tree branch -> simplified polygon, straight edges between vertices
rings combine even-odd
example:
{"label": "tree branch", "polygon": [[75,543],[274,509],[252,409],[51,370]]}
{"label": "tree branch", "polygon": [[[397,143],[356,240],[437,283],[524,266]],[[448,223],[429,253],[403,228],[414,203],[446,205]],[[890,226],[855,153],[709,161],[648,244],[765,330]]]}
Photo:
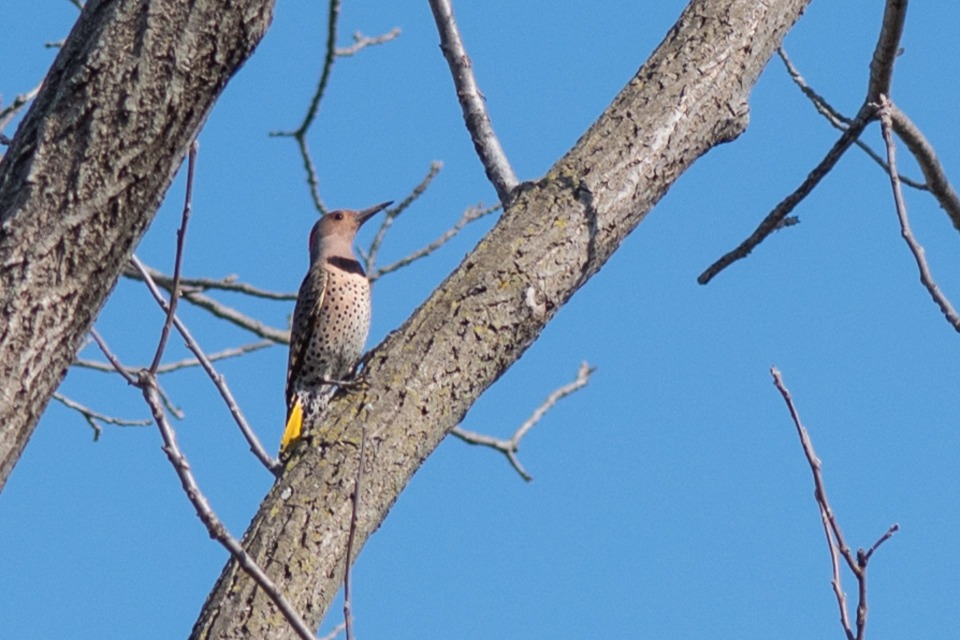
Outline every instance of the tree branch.
{"label": "tree branch", "polygon": [[124,264],[147,227],[188,148],[224,86],[262,38],[272,17],[273,0],[212,0],[202,3],[185,3],[178,0],[93,0],[86,4],[0,164],[0,308],[16,309],[0,334],[0,398],[17,400],[0,402],[0,489],[23,450],[43,409],[68,368]]}
{"label": "tree branch", "polygon": [[[413,315],[368,355],[364,370],[364,383],[332,398],[321,424],[305,424],[306,435],[252,521],[246,539],[256,560],[270,558],[270,575],[311,625],[316,628],[342,583],[351,515],[351,495],[361,437],[365,439],[364,493],[357,515],[354,546],[359,550],[381,522],[412,475],[485,390],[526,351],[563,304],[598,271],[684,170],[713,146],[734,139],[746,126],[748,92],[784,35],[806,4],[805,0],[775,0],[759,4],[751,0],[693,0],[653,54],[591,128],[542,180],[520,187],[495,225]],[[233,560],[226,565],[193,630],[192,638],[232,638],[240,628],[247,637],[284,637],[270,622],[277,617],[275,608]]]}
{"label": "tree branch", "polygon": [[832,169],[846,151],[859,137],[868,124],[877,118],[876,106],[881,94],[888,91],[893,71],[893,64],[898,52],[908,0],[887,0],[880,35],[872,57],[867,94],[857,114],[824,158],[796,190],[779,203],[765,218],[754,232],[737,247],[725,254],[697,277],[698,284],[705,285],[724,269],[737,261],[746,257],[773,232],[796,223],[798,219],[788,216]]}
{"label": "tree branch", "polygon": [[523,479],[528,482],[533,480],[520,463],[517,454],[520,442],[529,430],[561,399],[575,392],[588,384],[590,376],[595,370],[585,362],[580,365],[576,378],[570,383],[554,390],[532,414],[514,433],[509,439],[504,440],[470,431],[457,426],[450,430],[450,434],[469,444],[487,446],[499,451],[505,455],[512,466]]}
{"label": "tree branch", "polygon": [[[228,386],[224,377],[216,371],[209,359],[192,336],[186,326],[176,316],[172,314],[172,322],[186,343],[189,350],[195,355],[221,395],[238,427],[246,440],[252,452],[268,470],[275,474],[279,473],[281,466],[280,462],[267,453],[247,421]],[[140,273],[151,294],[162,309],[169,314],[169,307],[145,266],[134,255],[131,259],[132,263]]]}
{"label": "tree branch", "polygon": [[925,252],[922,246],[916,241],[910,226],[899,180],[896,171],[896,156],[893,135],[892,104],[886,96],[880,95],[880,114],[882,134],[886,145],[888,162],[891,168],[890,177],[897,214],[901,229],[901,235],[908,246],[917,264],[921,282],[927,290],[947,320],[956,331],[960,332],[960,318],[950,302],[940,289],[933,277],[925,257]]}
{"label": "tree branch", "polygon": [[[833,126],[841,131],[845,131],[852,121],[837,110],[822,96],[810,87],[789,58],[785,50],[781,47],[776,51],[784,64],[791,78],[801,91],[811,102],[819,113]],[[859,138],[854,143],[882,168],[885,172],[889,172],[889,167],[881,156]],[[901,175],[900,179],[902,183],[918,190],[930,190],[929,186]]]}
{"label": "tree branch", "polygon": [[[808,432],[802,424],[790,393],[784,385],[780,371],[775,367],[771,367],[770,371],[776,387],[785,401],[801,442],[802,447],[814,480],[816,501],[820,512],[831,559],[832,575],[832,587],[838,604],[842,626],[848,640],[863,640],[865,636],[867,613],[867,567],[869,559],[879,546],[900,529],[898,524],[892,525],[885,533],[867,552],[860,548],[855,556],[844,540],[838,521],[828,500],[822,475],[822,464],[816,455]],[[843,558],[858,582],[858,601],[856,625],[856,634],[850,623],[845,594],[842,587],[839,557]],[[896,176],[894,168],[891,175]]]}
{"label": "tree branch", "polygon": [[450,68],[466,126],[488,178],[495,189],[501,203],[509,203],[512,191],[517,187],[518,181],[494,131],[486,107],[484,99],[475,80],[470,59],[465,50],[454,16],[450,0],[429,0],[440,37],[440,48]]}

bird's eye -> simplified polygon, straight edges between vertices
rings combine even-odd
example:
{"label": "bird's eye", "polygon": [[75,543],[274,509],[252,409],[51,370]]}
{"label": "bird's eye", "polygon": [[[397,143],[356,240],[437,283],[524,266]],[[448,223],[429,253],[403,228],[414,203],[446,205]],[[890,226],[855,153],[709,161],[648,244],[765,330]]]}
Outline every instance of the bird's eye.
{"label": "bird's eye", "polygon": [[334,219],[340,221],[338,220],[343,220],[344,216],[342,212],[337,212],[333,214]]}

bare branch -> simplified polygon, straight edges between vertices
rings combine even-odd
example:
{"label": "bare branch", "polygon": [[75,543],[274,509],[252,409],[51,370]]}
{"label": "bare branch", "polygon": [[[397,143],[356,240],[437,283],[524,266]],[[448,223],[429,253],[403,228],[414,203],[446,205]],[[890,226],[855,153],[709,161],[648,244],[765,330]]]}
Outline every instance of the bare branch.
{"label": "bare branch", "polygon": [[107,415],[97,412],[82,404],[73,400],[66,396],[58,392],[54,392],[52,397],[67,407],[81,414],[81,415],[94,431],[94,441],[98,441],[102,431],[102,429],[98,423],[102,423],[119,426],[149,426],[152,420],[146,419],[125,419]]}
{"label": "bare branch", "polygon": [[516,455],[521,440],[534,425],[561,399],[586,386],[591,375],[596,370],[584,362],[579,367],[576,378],[570,383],[554,390],[547,398],[515,432],[509,439],[505,440],[467,430],[459,426],[453,428],[448,432],[468,444],[487,446],[503,453],[514,468],[524,480],[530,482],[533,478],[526,471],[520,463]]}
{"label": "bare branch", "polygon": [[320,104],[327,87],[337,55],[336,44],[339,18],[341,7],[341,0],[330,0],[328,12],[328,25],[325,57],[317,87],[312,97],[304,118],[298,128],[292,131],[279,131],[269,133],[273,137],[291,137],[296,141],[307,176],[307,183],[316,209],[321,215],[326,213],[327,209],[320,196],[318,174],[307,144],[306,136],[318,113]]}
{"label": "bare branch", "polygon": [[372,37],[363,36],[361,32],[355,32],[353,36],[354,44],[349,47],[336,49],[336,57],[350,57],[367,47],[383,44],[392,40],[399,36],[401,31],[397,26],[387,33]]}
{"label": "bare branch", "polygon": [[887,0],[881,31],[870,66],[870,77],[866,97],[857,114],[825,157],[797,189],[774,208],[751,235],[736,248],[724,255],[705,270],[697,279],[700,284],[706,284],[721,271],[733,263],[744,258],[774,231],[796,223],[797,219],[787,216],[817,185],[839,160],[846,151],[859,137],[867,125],[877,118],[876,104],[880,95],[888,93],[893,71],[893,64],[898,52],[908,0]]}
{"label": "bare branch", "polygon": [[36,97],[42,86],[42,82],[31,90],[23,94],[17,95],[9,106],[3,108],[0,112],[0,134],[15,116],[31,101]]}
{"label": "bare branch", "polygon": [[[188,348],[196,357],[220,393],[234,419],[254,454],[268,470],[275,474],[279,473],[281,466],[279,462],[267,453],[245,418],[230,390],[225,379],[214,367],[206,355],[194,339],[185,325],[174,314],[172,322],[185,341]],[[135,255],[130,259],[134,265],[140,272],[144,281],[153,297],[164,311],[168,310],[167,304],[148,271]]]}
{"label": "bare branch", "polygon": [[[892,121],[893,129],[904,142],[918,163],[925,177],[929,189],[940,205],[947,213],[956,229],[960,230],[960,198],[949,181],[936,153],[926,138],[912,120],[894,104],[890,101],[888,111]],[[905,182],[901,176],[900,181]]]}
{"label": "bare branch", "polygon": [[775,231],[796,223],[796,219],[787,217],[793,210],[819,183],[832,169],[843,155],[860,135],[875,115],[873,109],[865,106],[818,165],[813,170],[796,190],[779,203],[765,218],[754,232],[737,247],[724,255],[705,270],[697,279],[699,284],[705,285],[724,269],[735,262],[746,257],[764,240]]}
{"label": "bare branch", "polygon": [[881,95],[889,95],[895,59],[899,54],[901,40],[906,16],[907,0],[887,0],[879,36],[870,65],[870,77],[865,102],[878,102]]}
{"label": "bare branch", "polygon": [[341,632],[345,630],[345,623],[339,623],[325,636],[324,636],[318,640],[334,640]]}
{"label": "bare branch", "polygon": [[477,153],[484,167],[487,176],[497,193],[501,203],[508,204],[513,190],[518,185],[518,181],[494,131],[486,107],[484,99],[475,80],[470,59],[465,50],[454,16],[450,0],[429,0],[440,37],[440,47],[451,71],[466,125]]}
{"label": "bare branch", "polygon": [[195,138],[189,147],[184,206],[181,217],[181,224],[177,232],[177,238],[174,267],[173,281],[171,287],[166,320],[163,325],[155,356],[149,368],[150,375],[155,375],[166,347],[167,342],[180,295],[180,279],[186,231],[192,208],[192,195],[198,142]]}
{"label": "bare branch", "polygon": [[[791,78],[801,91],[811,102],[819,113],[825,117],[831,125],[844,132],[852,121],[837,110],[822,96],[810,87],[789,58],[783,47],[778,47],[777,52],[784,64]],[[858,138],[854,143],[888,173],[889,168],[884,159],[866,143]],[[930,190],[929,186],[901,175],[900,179],[902,183],[916,189],[923,190]]]}
{"label": "bare branch", "polygon": [[231,553],[238,563],[256,582],[259,586],[276,605],[284,617],[302,640],[314,640],[315,636],[290,603],[273,582],[251,557],[236,538],[232,536],[216,515],[207,499],[200,489],[192,473],[189,463],[179,448],[174,431],[162,409],[157,391],[155,375],[148,371],[142,371],[138,382],[147,403],[151,410],[164,442],[163,449],[179,478],[186,494],[197,514],[212,537]]}
{"label": "bare branch", "polygon": [[[225,349],[206,356],[210,362],[236,357],[273,346],[277,343],[267,340]],[[155,372],[159,375],[202,365],[197,358],[188,358],[179,361],[161,364]],[[117,369],[110,364],[86,359],[78,359],[74,361],[73,366],[96,371],[114,373]],[[129,373],[133,374],[143,367],[131,366],[125,368]]]}
{"label": "bare branch", "polygon": [[446,231],[432,243],[387,266],[374,270],[369,274],[369,278],[372,282],[387,274],[393,272],[429,255],[441,247],[461,231],[467,225],[501,208],[498,204],[493,206],[485,208],[479,205],[466,209],[455,225]]}
{"label": "bare branch", "polygon": [[357,517],[361,495],[361,483],[365,461],[365,449],[366,431],[362,428],[359,449],[359,457],[352,502],[350,523],[345,555],[344,584],[344,603],[343,607],[344,619],[344,624],[347,640],[353,640],[352,616],[351,583],[350,577],[353,551],[356,535]]}
{"label": "bare branch", "polygon": [[[285,301],[295,300],[297,296],[296,292],[279,292],[262,289],[246,283],[238,282],[237,275],[230,275],[220,279],[206,278],[187,278],[181,276],[180,285],[183,294],[189,293],[202,292],[209,290],[221,290],[270,300]],[[172,277],[150,268],[151,275],[158,286],[169,291],[172,286]],[[137,280],[142,280],[138,272],[130,265],[126,265],[122,274],[126,277]]]}
{"label": "bare branch", "polygon": [[[898,524],[892,525],[882,537],[867,552],[860,548],[855,556],[845,542],[837,519],[828,501],[823,480],[821,463],[816,455],[808,432],[802,423],[790,393],[784,385],[780,371],[775,367],[771,367],[770,371],[776,387],[784,399],[799,436],[803,450],[814,479],[816,500],[821,516],[831,558],[832,574],[832,586],[838,604],[842,626],[848,640],[864,640],[867,614],[867,567],[869,559],[877,548],[892,536],[899,528]],[[858,602],[855,634],[850,623],[845,594],[842,589],[839,557],[843,558],[858,582]]]}
{"label": "bare branch", "polygon": [[890,176],[896,209],[901,229],[901,234],[913,255],[918,267],[921,282],[928,291],[948,321],[956,331],[960,332],[960,317],[933,278],[925,257],[925,251],[913,235],[909,222],[900,184],[896,172],[896,159],[895,146],[892,135],[893,124],[891,114],[891,104],[886,96],[880,95],[880,115],[883,137],[886,144],[888,161],[891,168]]}
{"label": "bare branch", "polygon": [[431,165],[427,174],[408,196],[395,207],[387,210],[367,252],[360,251],[364,264],[365,271],[369,273],[373,272],[376,258],[384,239],[394,220],[425,192],[442,168],[442,163],[434,161]]}
{"label": "bare branch", "polygon": [[[289,331],[273,328],[233,308],[219,302],[199,292],[186,290],[181,293],[183,299],[209,312],[213,315],[229,322],[258,336],[280,344],[289,344]],[[155,284],[170,292],[173,284],[172,279],[151,268],[140,263],[141,267],[148,273]],[[123,275],[131,279],[144,280],[143,275],[137,268],[129,267],[124,270]]]}
{"label": "bare branch", "polygon": [[128,384],[137,385],[137,378],[132,372],[119,361],[109,348],[97,330],[94,328],[89,332],[97,344],[101,351],[117,372],[126,380]]}

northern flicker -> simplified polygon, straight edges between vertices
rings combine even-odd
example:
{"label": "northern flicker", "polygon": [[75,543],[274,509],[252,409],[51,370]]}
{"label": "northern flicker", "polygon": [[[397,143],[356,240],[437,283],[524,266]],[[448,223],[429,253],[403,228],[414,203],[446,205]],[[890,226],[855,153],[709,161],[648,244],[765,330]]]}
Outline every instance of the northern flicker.
{"label": "northern flicker", "polygon": [[369,329],[371,310],[369,280],[352,250],[355,235],[362,224],[392,203],[386,202],[362,211],[340,210],[327,213],[312,228],[309,239],[310,265],[299,291],[292,324],[286,387],[287,421],[281,443],[281,455],[300,437],[305,418],[318,416],[326,406],[339,381],[350,375],[356,365],[365,343]]}

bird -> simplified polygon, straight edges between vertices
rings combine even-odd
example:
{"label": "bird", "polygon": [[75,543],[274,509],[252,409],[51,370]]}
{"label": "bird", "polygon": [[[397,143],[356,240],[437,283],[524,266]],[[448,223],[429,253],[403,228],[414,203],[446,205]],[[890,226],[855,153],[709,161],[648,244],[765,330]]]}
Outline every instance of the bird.
{"label": "bird", "polygon": [[324,410],[337,386],[341,386],[354,371],[368,336],[371,315],[370,284],[362,266],[353,253],[353,243],[358,229],[376,214],[391,205],[390,200],[361,211],[339,210],[328,212],[315,223],[309,235],[310,266],[299,290],[292,322],[285,394],[287,410],[287,419],[280,447],[281,456],[287,454],[292,444],[301,438],[306,420],[313,421]]}

